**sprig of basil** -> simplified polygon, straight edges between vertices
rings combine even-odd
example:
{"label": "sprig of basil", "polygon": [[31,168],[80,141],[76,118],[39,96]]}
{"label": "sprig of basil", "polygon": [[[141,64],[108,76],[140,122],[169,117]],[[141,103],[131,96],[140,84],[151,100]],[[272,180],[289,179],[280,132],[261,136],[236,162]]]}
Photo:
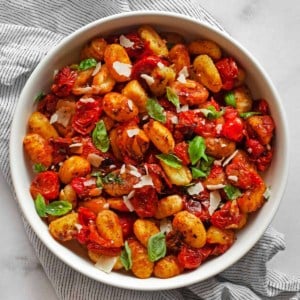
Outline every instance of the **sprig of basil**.
{"label": "sprig of basil", "polygon": [[208,160],[207,156],[205,153],[206,147],[204,138],[200,136],[196,136],[189,142],[188,151],[189,157],[192,164],[193,165],[195,165],[200,159],[204,159],[206,161]]}
{"label": "sprig of basil", "polygon": [[193,179],[201,178],[205,178],[209,175],[211,168],[212,163],[213,165],[214,159],[214,158],[210,156],[207,156],[207,161],[204,160],[198,161],[197,165],[195,167],[191,167],[192,175]]}
{"label": "sprig of basil", "polygon": [[160,154],[155,156],[166,164],[176,169],[180,169],[182,166],[182,162],[176,155],[172,154]]}
{"label": "sprig of basil", "polygon": [[167,122],[166,121],[166,117],[165,112],[163,108],[158,102],[157,100],[152,98],[148,98],[146,105],[146,108],[149,115],[154,119],[163,123]]}
{"label": "sprig of basil", "polygon": [[233,92],[228,92],[225,96],[224,98],[226,105],[232,106],[232,107],[236,108],[236,101],[235,96]]}
{"label": "sprig of basil", "polygon": [[33,170],[35,173],[39,173],[47,170],[47,167],[40,163],[37,163],[33,165]]}
{"label": "sprig of basil", "polygon": [[154,235],[149,238],[147,247],[148,253],[148,257],[151,262],[157,261],[158,260],[166,255],[166,249],[167,249],[166,245],[166,241],[165,236],[163,232],[160,232]]}
{"label": "sprig of basil", "polygon": [[126,270],[128,270],[132,268],[132,263],[131,250],[129,246],[127,240],[124,244],[124,248],[121,253],[120,258],[121,262],[125,269]]}
{"label": "sprig of basil", "polygon": [[97,61],[93,58],[89,58],[85,59],[80,62],[78,66],[78,70],[82,71],[95,67],[97,65]]}
{"label": "sprig of basil", "polygon": [[239,115],[240,117],[245,119],[255,115],[259,115],[262,113],[258,112],[255,112],[251,111],[253,112],[248,112],[240,113]]}
{"label": "sprig of basil", "polygon": [[103,152],[107,152],[109,149],[110,143],[105,124],[103,120],[99,120],[101,121],[97,122],[95,127],[92,133],[92,138],[93,142],[97,149],[98,149]]}
{"label": "sprig of basil", "polygon": [[60,216],[64,215],[70,211],[72,210],[72,205],[70,202],[66,201],[54,201],[50,203],[47,205],[44,198],[41,194],[38,194],[34,202],[35,203],[35,207],[37,212],[40,217],[46,217],[47,215],[56,216]]}
{"label": "sprig of basil", "polygon": [[233,186],[233,185],[227,184],[229,185],[226,185],[223,189],[225,193],[228,198],[228,199],[233,200],[237,199],[238,197],[242,195],[241,191],[236,187]]}
{"label": "sprig of basil", "polygon": [[168,101],[172,103],[177,109],[180,107],[179,97],[178,96],[172,88],[168,87],[166,87],[166,94]]}

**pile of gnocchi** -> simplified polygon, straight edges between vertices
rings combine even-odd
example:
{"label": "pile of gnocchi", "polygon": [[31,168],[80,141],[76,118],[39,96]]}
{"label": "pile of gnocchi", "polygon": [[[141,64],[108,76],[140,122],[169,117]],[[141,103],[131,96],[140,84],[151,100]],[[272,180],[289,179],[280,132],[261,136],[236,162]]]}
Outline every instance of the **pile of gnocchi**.
{"label": "pile of gnocchi", "polygon": [[224,51],[213,41],[201,38],[191,41],[174,32],[161,32],[149,25],[142,25],[133,30],[115,35],[95,37],[83,47],[76,62],[54,71],[53,81],[47,92],[41,92],[35,99],[36,109],[28,119],[28,130],[23,142],[25,152],[32,165],[34,175],[29,189],[38,215],[48,224],[50,234],[61,243],[73,240],[86,250],[87,256],[100,270],[108,273],[112,271],[127,272],[139,278],[169,278],[198,267],[206,261],[227,251],[236,240],[236,232],[246,226],[248,216],[261,208],[270,195],[270,189],[263,180],[262,175],[272,162],[275,127],[266,99],[254,99],[246,83],[246,72],[236,59]]}

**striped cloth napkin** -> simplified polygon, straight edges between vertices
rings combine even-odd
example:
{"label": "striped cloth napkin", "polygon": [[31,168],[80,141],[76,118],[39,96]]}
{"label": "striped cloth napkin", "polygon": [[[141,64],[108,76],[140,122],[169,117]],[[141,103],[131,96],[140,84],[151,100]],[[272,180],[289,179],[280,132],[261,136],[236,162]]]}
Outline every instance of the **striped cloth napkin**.
{"label": "striped cloth napkin", "polygon": [[[194,0],[183,0],[170,2],[166,0],[83,0],[38,0],[32,1],[18,0],[0,0],[0,168],[12,188],[9,165],[7,158],[11,119],[21,91],[31,72],[50,49],[70,33],[88,23],[103,17],[118,13],[136,10],[149,10],[172,11],[191,16],[222,30],[221,26]],[[197,284],[176,290],[170,290],[155,292],[142,292],[115,288],[92,280],[73,270],[57,258],[42,244],[26,221],[23,220],[26,231],[39,259],[59,298],[68,300],[94,299],[196,299],[300,299],[300,279],[291,277],[268,268],[266,263],[279,251],[284,250],[285,246],[283,235],[270,227],[256,245],[240,261],[217,276]]]}

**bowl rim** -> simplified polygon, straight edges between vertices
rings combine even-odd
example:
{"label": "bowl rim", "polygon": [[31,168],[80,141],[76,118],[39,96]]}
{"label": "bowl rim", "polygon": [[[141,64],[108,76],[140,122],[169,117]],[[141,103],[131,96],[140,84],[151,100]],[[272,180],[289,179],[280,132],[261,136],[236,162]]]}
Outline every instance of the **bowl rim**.
{"label": "bowl rim", "polygon": [[[9,158],[12,181],[15,189],[16,197],[25,218],[38,237],[47,248],[57,257],[73,269],[90,278],[106,284],[121,288],[147,291],[160,290],[164,290],[183,287],[195,283],[200,282],[218,274],[236,262],[250,250],[261,237],[274,217],[284,193],[287,181],[289,165],[289,153],[288,149],[289,141],[286,115],[279,95],[268,75],[252,54],[251,54],[237,41],[227,33],[215,28],[207,23],[189,16],[177,13],[153,10],[149,11],[141,11],[125,12],[116,14],[96,20],[76,30],[64,38],[55,46],[50,50],[33,71],[25,84],[19,97],[19,101],[15,110],[11,127],[9,147]],[[24,191],[18,188],[18,166],[15,162],[14,151],[18,136],[14,133],[18,131],[18,117],[22,112],[22,98],[25,102],[26,94],[31,86],[30,82],[46,65],[47,61],[52,59],[62,48],[79,35],[95,27],[100,27],[102,24],[121,19],[131,18],[140,15],[177,18],[193,23],[197,26],[201,26],[212,32],[222,39],[226,39],[243,53],[251,61],[266,80],[272,93],[277,100],[276,104],[280,111],[284,134],[282,144],[284,154],[282,158],[284,161],[282,172],[282,183],[277,194],[278,201],[272,207],[272,211],[263,221],[256,235],[249,237],[249,244],[240,246],[238,255],[232,257],[227,257],[218,268],[212,270],[205,275],[201,274],[200,278],[196,276],[188,276],[188,282],[177,279],[182,275],[167,279],[159,279],[161,284],[157,283],[157,279],[154,278],[154,282],[147,283],[147,279],[142,279],[134,278],[137,285],[130,284],[127,280],[115,282],[116,280],[112,281],[112,277],[98,277],[80,268],[60,251],[57,251],[57,240],[50,241],[30,216],[29,210],[24,209],[22,201]]]}

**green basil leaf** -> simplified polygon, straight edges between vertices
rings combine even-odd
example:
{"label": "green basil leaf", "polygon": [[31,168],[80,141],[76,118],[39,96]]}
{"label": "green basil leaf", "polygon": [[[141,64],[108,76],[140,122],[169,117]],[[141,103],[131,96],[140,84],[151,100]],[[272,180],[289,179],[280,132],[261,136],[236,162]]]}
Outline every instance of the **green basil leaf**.
{"label": "green basil leaf", "polygon": [[79,70],[82,71],[95,67],[97,65],[97,61],[93,58],[88,58],[86,59],[81,61],[78,67]]}
{"label": "green basil leaf", "polygon": [[191,167],[192,173],[192,178],[195,179],[203,177],[206,177],[207,175],[207,173],[202,171],[202,170],[199,169],[194,167]]}
{"label": "green basil leaf", "polygon": [[166,87],[166,94],[168,101],[169,101],[178,109],[180,106],[179,98],[177,94],[174,91],[174,90],[169,87]]}
{"label": "green basil leaf", "polygon": [[246,112],[238,114],[241,115],[239,116],[245,119],[254,115],[259,115],[262,113],[258,112]]}
{"label": "green basil leaf", "polygon": [[199,111],[203,113],[205,117],[211,120],[212,119],[216,119],[220,117],[221,115],[222,117],[223,111],[217,111],[215,107],[212,105],[211,105],[206,108],[200,109]]}
{"label": "green basil leaf", "polygon": [[170,166],[176,169],[180,169],[182,166],[182,162],[176,155],[172,154],[160,154],[155,156],[157,157],[157,158],[165,163]]}
{"label": "green basil leaf", "polygon": [[35,206],[35,208],[37,212],[40,217],[45,217],[47,216],[46,211],[46,205],[44,197],[40,194],[38,194],[34,202]]}
{"label": "green basil leaf", "polygon": [[232,107],[236,108],[236,100],[233,92],[228,92],[225,96],[224,98],[226,105],[232,106]]}
{"label": "green basil leaf", "polygon": [[45,210],[47,214],[54,216],[60,216],[64,215],[70,211],[72,210],[72,205],[70,202],[64,201],[54,201],[47,205]]}
{"label": "green basil leaf", "polygon": [[199,136],[195,136],[189,143],[188,150],[190,160],[193,166],[194,165],[202,158],[206,161],[208,160],[207,156],[205,153],[205,151],[206,147],[204,138]]}
{"label": "green basil leaf", "polygon": [[35,98],[34,101],[36,103],[42,100],[45,96],[44,92],[40,92]]}
{"label": "green basil leaf", "polygon": [[202,177],[206,178],[209,174],[211,169],[211,165],[212,165],[215,159],[213,157],[209,156],[207,156],[207,161],[203,160],[198,161],[198,162],[195,167],[191,167],[193,180],[194,179],[200,178]]}
{"label": "green basil leaf", "polygon": [[226,195],[230,200],[234,200],[238,198],[238,197],[242,195],[241,191],[236,187],[232,186],[234,185],[227,184],[229,185],[226,185],[223,189]]}
{"label": "green basil leaf", "polygon": [[98,149],[103,152],[107,152],[109,148],[110,144],[109,138],[107,132],[104,121],[102,120],[100,120],[96,125],[92,133],[92,138],[93,142],[97,149]]}
{"label": "green basil leaf", "polygon": [[158,260],[166,255],[166,243],[165,236],[163,232],[160,232],[154,235],[149,238],[147,247],[149,260],[153,262]]}
{"label": "green basil leaf", "polygon": [[74,70],[78,70],[79,66],[78,64],[72,64],[71,66],[70,64],[70,69]]}
{"label": "green basil leaf", "polygon": [[164,123],[166,122],[166,118],[164,109],[163,108],[158,102],[156,99],[148,98],[146,106],[147,111],[150,116],[151,117],[156,120],[161,122]]}
{"label": "green basil leaf", "polygon": [[39,173],[47,170],[47,166],[46,168],[43,164],[39,163],[37,163],[33,165],[33,170],[35,173]]}
{"label": "green basil leaf", "polygon": [[131,249],[130,248],[127,241],[126,241],[124,245],[124,248],[121,253],[120,258],[121,262],[125,269],[126,270],[127,270],[131,269],[132,265]]}

